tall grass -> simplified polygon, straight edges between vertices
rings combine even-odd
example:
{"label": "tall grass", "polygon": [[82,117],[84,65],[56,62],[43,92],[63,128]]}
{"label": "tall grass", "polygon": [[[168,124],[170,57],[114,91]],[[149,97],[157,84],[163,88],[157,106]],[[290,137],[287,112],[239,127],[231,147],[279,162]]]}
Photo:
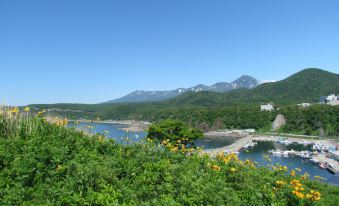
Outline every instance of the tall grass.
{"label": "tall grass", "polygon": [[18,137],[21,135],[28,135],[32,133],[32,131],[36,130],[38,126],[37,122],[33,120],[32,114],[28,111],[25,112],[20,110],[19,108],[15,107],[0,106],[0,131],[2,135],[3,138],[9,138]]}

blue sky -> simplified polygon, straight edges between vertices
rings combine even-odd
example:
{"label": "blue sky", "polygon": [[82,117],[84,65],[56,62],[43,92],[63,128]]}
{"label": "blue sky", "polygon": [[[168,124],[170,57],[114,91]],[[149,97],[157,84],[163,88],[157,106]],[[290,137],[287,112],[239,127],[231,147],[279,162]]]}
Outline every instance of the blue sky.
{"label": "blue sky", "polygon": [[152,90],[162,90],[193,86],[200,83],[209,84],[222,81],[232,81],[244,73],[262,80],[280,80],[304,68],[311,67],[322,68],[339,74],[339,0],[329,0],[227,0],[133,0],[90,1],[82,0],[21,0],[0,0],[0,98],[2,102],[18,105],[34,103],[78,102],[83,103],[95,103],[113,99],[124,95],[137,89]]}

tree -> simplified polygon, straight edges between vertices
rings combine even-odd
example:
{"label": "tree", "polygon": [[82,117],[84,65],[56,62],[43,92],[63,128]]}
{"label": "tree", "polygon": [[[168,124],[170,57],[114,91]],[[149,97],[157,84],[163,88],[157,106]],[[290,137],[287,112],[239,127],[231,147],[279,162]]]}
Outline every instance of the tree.
{"label": "tree", "polygon": [[195,140],[204,136],[201,130],[194,128],[188,127],[184,122],[171,119],[167,119],[156,124],[154,124],[149,127],[148,134],[147,138],[160,142],[166,141],[171,143],[172,144],[177,144],[179,143],[187,148],[188,147],[194,147],[194,140]]}

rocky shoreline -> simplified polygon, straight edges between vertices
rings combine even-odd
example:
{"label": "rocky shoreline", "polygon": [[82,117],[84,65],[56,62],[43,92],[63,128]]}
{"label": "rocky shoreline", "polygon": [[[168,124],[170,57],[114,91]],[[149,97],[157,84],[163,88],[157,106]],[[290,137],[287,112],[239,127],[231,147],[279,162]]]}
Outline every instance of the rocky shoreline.
{"label": "rocky shoreline", "polygon": [[142,121],[123,120],[104,120],[106,121],[98,120],[93,121],[91,120],[69,120],[75,122],[75,121],[80,122],[89,123],[94,122],[92,123],[109,124],[113,124],[122,125],[121,129],[125,131],[137,132],[146,131],[151,123],[150,122]]}

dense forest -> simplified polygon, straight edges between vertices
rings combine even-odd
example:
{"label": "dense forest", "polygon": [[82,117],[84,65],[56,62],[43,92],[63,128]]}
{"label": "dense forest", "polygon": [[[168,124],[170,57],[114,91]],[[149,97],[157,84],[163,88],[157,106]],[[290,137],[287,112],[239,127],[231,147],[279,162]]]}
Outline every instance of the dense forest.
{"label": "dense forest", "polygon": [[[270,205],[336,205],[339,201],[339,191],[338,187],[310,180],[308,175],[283,166],[275,165],[272,170],[257,166],[254,162],[240,160],[234,155],[219,155],[215,160],[190,150],[184,150],[183,146],[176,149],[171,147],[166,140],[161,143],[165,146],[150,142],[135,144],[118,145],[113,139],[107,139],[101,135],[89,136],[75,130],[64,128],[64,122],[56,124],[47,123],[41,114],[33,118],[25,114],[19,114],[17,109],[0,114],[0,205],[7,205],[234,205],[251,205],[255,206]],[[182,126],[183,130],[177,133],[178,138],[197,134],[189,128]],[[153,127],[162,134],[166,125],[161,124]]]}
{"label": "dense forest", "polygon": [[[173,107],[169,106],[166,108],[159,103],[150,106],[149,104],[136,104],[132,108],[130,104],[122,105],[109,104],[99,105],[76,105],[76,108],[72,105],[60,105],[59,108],[65,109],[56,111],[51,110],[49,114],[65,116],[71,119],[85,118],[94,120],[98,117],[105,120],[112,119],[118,120],[119,119],[142,120],[156,122],[169,118],[183,121],[192,126],[200,128],[206,131],[220,129],[241,129],[252,128],[266,132],[270,131],[272,123],[277,114],[283,114],[287,120],[285,125],[279,132],[314,135],[318,135],[321,128],[323,128],[326,136],[339,136],[339,106],[319,105],[315,105],[304,108],[296,105],[288,106],[277,106],[277,110],[270,112],[260,111],[259,105],[253,104],[242,104],[226,106],[212,107]],[[48,109],[49,105],[40,108]],[[72,110],[68,108],[77,109]]]}

